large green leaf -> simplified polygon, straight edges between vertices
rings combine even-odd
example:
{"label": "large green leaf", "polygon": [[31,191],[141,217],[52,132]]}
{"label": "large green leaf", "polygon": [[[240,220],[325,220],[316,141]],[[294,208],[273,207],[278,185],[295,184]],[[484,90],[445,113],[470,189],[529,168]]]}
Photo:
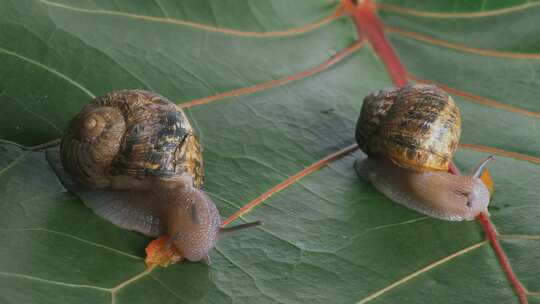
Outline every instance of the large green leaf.
{"label": "large green leaf", "polygon": [[[391,84],[382,63],[367,44],[358,49],[355,43],[360,40],[350,16],[330,18],[341,3],[326,0],[134,1],[0,0],[0,101],[3,111],[0,127],[0,302],[5,303],[254,303],[349,303],[358,301],[428,303],[513,303],[518,301],[479,225],[474,222],[453,223],[427,218],[386,199],[370,185],[358,179],[352,167],[357,151],[334,161],[270,197],[241,219],[263,219],[265,226],[221,240],[212,255],[212,267],[190,262],[146,272],[142,258],[148,238],[120,229],[94,215],[79,199],[64,190],[45,160],[44,152],[26,149],[59,137],[70,118],[92,98],[114,89],[139,88],[156,91],[180,104],[233,91],[187,109],[204,146],[207,183],[205,187],[225,217],[282,181],[323,158],[353,143],[353,131],[363,95]],[[491,170],[497,190],[489,210],[511,265],[529,294],[529,301],[540,303],[540,225],[539,185],[540,165],[539,90],[539,29],[536,25],[540,5],[506,1],[503,8],[494,1],[438,1],[434,2],[395,1],[380,7],[380,16],[389,28],[388,36],[409,72],[417,79],[433,81],[452,89],[463,115],[463,142],[468,144],[458,151],[455,162],[462,169],[470,168],[488,152],[500,154]]]}

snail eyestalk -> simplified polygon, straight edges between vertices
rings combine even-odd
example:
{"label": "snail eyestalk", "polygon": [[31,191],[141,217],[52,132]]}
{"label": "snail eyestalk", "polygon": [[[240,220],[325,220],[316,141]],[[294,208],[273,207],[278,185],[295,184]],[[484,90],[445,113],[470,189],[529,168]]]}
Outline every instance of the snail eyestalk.
{"label": "snail eyestalk", "polygon": [[263,222],[259,220],[257,221],[251,222],[243,224],[236,225],[231,227],[224,227],[220,228],[219,233],[220,235],[227,234],[248,228],[250,228],[262,225]]}
{"label": "snail eyestalk", "polygon": [[475,169],[471,175],[474,178],[480,178],[488,163],[496,158],[494,157],[496,156],[491,155],[479,164],[476,169]]}

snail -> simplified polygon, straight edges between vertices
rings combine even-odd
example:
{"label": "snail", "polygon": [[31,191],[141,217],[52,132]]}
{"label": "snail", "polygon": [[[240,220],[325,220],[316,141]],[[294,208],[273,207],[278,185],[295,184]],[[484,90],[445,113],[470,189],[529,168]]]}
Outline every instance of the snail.
{"label": "snail", "polygon": [[474,219],[480,212],[486,213],[490,198],[490,194],[480,177],[488,162],[492,160],[493,155],[482,161],[468,176],[459,176],[448,173],[449,164],[458,145],[461,131],[461,120],[459,110],[451,96],[434,85],[418,84],[410,84],[400,88],[392,88],[379,91],[365,97],[356,129],[356,139],[361,150],[367,155],[356,161],[355,168],[361,178],[373,184],[375,188],[392,200],[431,217],[454,221]]}
{"label": "snail", "polygon": [[208,254],[215,245],[220,234],[260,224],[256,222],[225,228],[221,228],[222,220],[214,203],[201,189],[203,182],[203,170],[202,149],[188,120],[182,110],[162,96],[151,92],[139,90],[125,90],[112,92],[91,101],[73,118],[61,140],[60,148],[47,154],[50,163],[66,188],[80,197],[87,206],[100,216],[123,228],[136,231],[148,236],[155,237],[164,234],[169,236],[168,247],[173,247],[180,256],[190,261],[208,261]]}

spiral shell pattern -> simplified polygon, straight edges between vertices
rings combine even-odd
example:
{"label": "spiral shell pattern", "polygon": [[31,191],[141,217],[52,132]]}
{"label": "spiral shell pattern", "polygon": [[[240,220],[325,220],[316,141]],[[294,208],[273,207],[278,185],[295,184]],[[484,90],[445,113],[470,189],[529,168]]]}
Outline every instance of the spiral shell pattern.
{"label": "spiral shell pattern", "polygon": [[403,87],[384,90],[368,95],[364,100],[356,131],[356,137],[360,147],[367,154],[371,156],[384,156],[389,158],[396,164],[404,168],[419,171],[446,170],[458,145],[461,131],[461,122],[459,110],[451,97],[445,92],[433,85],[421,84],[416,84]]}
{"label": "spiral shell pattern", "polygon": [[119,189],[147,186],[151,181],[166,180],[182,182],[190,182],[197,187],[201,187],[203,183],[203,172],[202,151],[195,134],[185,114],[172,103],[162,96],[154,93],[140,90],[124,90],[109,93],[95,99],[85,106],[79,114],[72,120],[68,129],[62,139],[60,153],[63,166],[67,172],[83,184],[93,188],[110,188]]}

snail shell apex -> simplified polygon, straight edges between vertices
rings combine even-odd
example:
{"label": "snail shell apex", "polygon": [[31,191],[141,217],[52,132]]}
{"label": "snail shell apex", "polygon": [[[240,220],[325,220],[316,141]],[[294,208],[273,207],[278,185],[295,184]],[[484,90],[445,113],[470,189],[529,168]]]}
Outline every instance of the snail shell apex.
{"label": "snail shell apex", "polygon": [[172,103],[162,96],[151,92],[139,90],[124,90],[112,92],[90,101],[72,121],[62,139],[60,153],[63,166],[67,172],[83,184],[92,188],[111,188],[118,189],[144,186],[146,179],[175,180],[192,182],[195,187],[201,187],[203,182],[203,167],[201,147],[185,114]]}
{"label": "snail shell apex", "polygon": [[430,171],[447,170],[450,161],[458,145],[461,131],[461,122],[459,110],[451,97],[436,86],[423,84],[416,84],[398,88],[386,89],[367,96],[364,100],[356,131],[356,137],[360,147],[367,155],[389,157],[397,166],[418,171]]}

